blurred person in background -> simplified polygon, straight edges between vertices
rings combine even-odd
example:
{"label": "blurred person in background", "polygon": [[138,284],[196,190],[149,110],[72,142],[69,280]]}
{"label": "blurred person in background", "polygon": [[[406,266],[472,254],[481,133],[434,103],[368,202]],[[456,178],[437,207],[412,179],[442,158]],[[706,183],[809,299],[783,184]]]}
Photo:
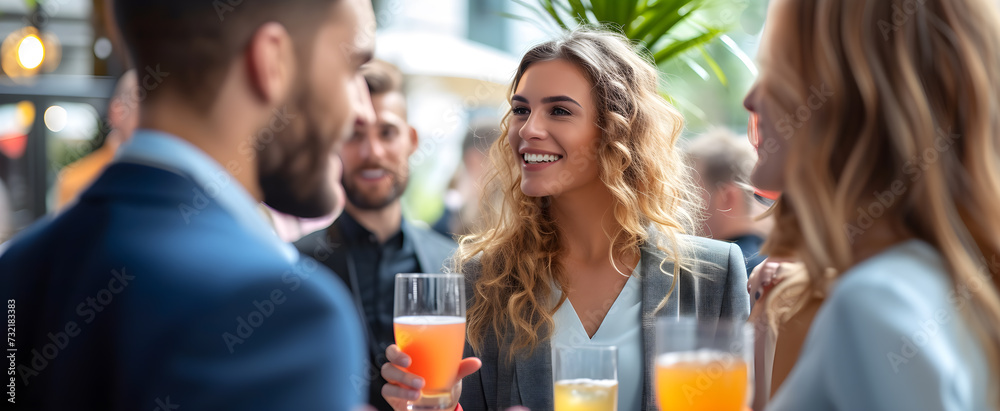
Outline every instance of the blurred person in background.
{"label": "blurred person in background", "polygon": [[393,316],[395,277],[397,273],[440,273],[457,246],[452,240],[434,231],[416,226],[403,217],[401,198],[409,182],[409,157],[418,149],[418,133],[407,121],[406,97],[403,93],[403,75],[394,65],[376,59],[363,67],[362,72],[370,93],[375,116],[374,121],[357,121],[353,135],[345,142],[341,155],[343,167],[342,184],[347,199],[344,211],[329,227],[305,236],[294,244],[301,252],[316,259],[336,273],[349,287],[365,321],[371,363],[367,377],[371,379],[370,403],[380,410],[392,411],[381,395],[381,386],[386,383],[379,375],[379,368],[385,361],[385,348],[394,343]]}
{"label": "blurred person in background", "polygon": [[793,367],[766,408],[771,411],[812,410],[1000,410],[1000,262],[1000,176],[1000,102],[1000,4],[993,0],[772,0],[759,55],[761,76],[744,101],[747,109],[759,116],[760,153],[765,152],[751,179],[761,189],[783,192],[774,209],[775,227],[763,249],[773,256],[791,256],[802,262],[807,278],[802,296],[823,298]]}
{"label": "blurred person in background", "polygon": [[[683,117],[658,93],[658,70],[620,34],[580,29],[532,48],[521,60],[509,92],[511,106],[503,124],[504,135],[491,146],[486,192],[498,192],[499,202],[483,202],[484,222],[475,233],[462,238],[454,266],[466,276],[467,332],[466,358],[460,363],[454,390],[461,393],[461,406],[467,411],[486,411],[520,404],[535,410],[552,410],[554,405],[551,346],[612,345],[618,347],[618,410],[656,410],[653,397],[654,325],[656,316],[691,317],[710,323],[722,320],[745,321],[749,314],[745,267],[738,245],[692,236],[700,196],[676,144],[683,127]],[[424,379],[403,370],[412,360],[394,345],[387,348],[382,374],[388,382],[381,393],[401,411],[406,399],[415,399]]]}
{"label": "blurred person in background", "polygon": [[489,148],[500,136],[500,120],[496,119],[474,121],[462,142],[462,161],[457,169],[445,198],[445,209],[443,214],[433,226],[433,230],[450,237],[465,235],[471,232],[480,223],[481,217],[479,213],[485,181],[486,169],[489,165],[487,155]]}
{"label": "blurred person in background", "polygon": [[129,140],[137,127],[139,122],[139,103],[138,80],[135,70],[128,70],[120,78],[111,97],[108,109],[108,125],[110,129],[102,146],[82,158],[64,167],[58,174],[56,185],[56,210],[62,210],[96,179],[112,161],[119,147],[125,142]]}
{"label": "blurred person in background", "polygon": [[131,410],[154,409],[211,410],[353,410],[365,404],[367,383],[353,379],[365,370],[363,328],[347,288],[326,269],[276,237],[256,207],[261,200],[283,213],[313,218],[330,212],[337,202],[327,167],[357,118],[373,117],[359,70],[373,55],[374,15],[370,2],[362,0],[290,0],[279,2],[245,2],[231,9],[196,0],[116,0],[112,9],[133,63],[150,73],[148,95],[141,103],[140,129],[119,151],[116,161],[65,211],[22,232],[0,258],[0,298],[13,300],[17,311],[17,403],[28,410]]}
{"label": "blurred person in background", "polygon": [[706,206],[706,217],[702,224],[699,234],[706,237],[732,242],[740,246],[743,253],[748,275],[766,257],[759,252],[764,240],[763,233],[758,231],[755,220],[757,208],[753,188],[749,182],[750,174],[756,161],[756,155],[752,146],[745,137],[741,137],[723,128],[714,128],[690,141],[685,150],[688,161],[695,171],[695,178],[702,189],[702,197]]}

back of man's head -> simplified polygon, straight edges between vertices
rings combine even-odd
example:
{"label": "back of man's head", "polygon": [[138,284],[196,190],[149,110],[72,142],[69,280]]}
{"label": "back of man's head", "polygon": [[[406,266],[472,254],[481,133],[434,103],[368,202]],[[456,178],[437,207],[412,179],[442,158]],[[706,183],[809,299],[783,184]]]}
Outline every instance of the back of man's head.
{"label": "back of man's head", "polygon": [[[134,66],[138,69],[141,85],[148,94],[147,100],[153,100],[165,90],[177,90],[199,108],[205,108],[212,103],[226,74],[225,69],[244,49],[257,29],[266,22],[280,22],[294,38],[298,51],[307,50],[319,24],[329,15],[324,12],[339,0],[246,0],[238,1],[176,0],[114,0],[115,19]],[[301,52],[296,54],[300,60],[308,56]]]}
{"label": "back of man's head", "polygon": [[[749,189],[749,178],[756,161],[756,154],[747,140],[724,128],[713,128],[690,141],[685,150],[689,162],[700,174],[702,182],[706,189],[712,190],[722,184],[736,184]],[[746,202],[752,201],[752,190],[746,189]]]}

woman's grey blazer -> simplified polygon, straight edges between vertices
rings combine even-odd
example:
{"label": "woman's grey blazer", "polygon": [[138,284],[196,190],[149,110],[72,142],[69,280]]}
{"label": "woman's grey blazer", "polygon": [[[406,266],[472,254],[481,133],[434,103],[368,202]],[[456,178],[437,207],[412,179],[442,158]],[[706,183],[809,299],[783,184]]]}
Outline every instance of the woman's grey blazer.
{"label": "woman's grey blazer", "polygon": [[[673,278],[673,262],[663,263],[664,274],[660,272],[659,265],[667,256],[655,246],[645,245],[641,248],[642,333],[645,368],[644,372],[643,411],[656,411],[652,372],[655,355],[654,323],[658,316],[690,316],[706,319],[733,319],[744,321],[748,318],[750,309],[745,264],[740,248],[734,244],[692,236],[681,236],[681,240],[690,245],[694,260],[690,270],[681,270],[677,288],[660,311],[656,312],[657,307],[670,288]],[[485,347],[476,353],[467,343],[464,356],[476,356],[482,360],[483,366],[479,371],[464,378],[461,405],[465,411],[502,411],[511,406],[522,405],[534,411],[552,411],[553,401],[550,346],[548,341],[541,343],[534,352],[515,355],[513,362],[507,362],[507,353],[512,342],[510,335],[498,344],[492,331],[485,339]],[[464,266],[468,299],[472,302],[474,284],[479,275],[480,267],[476,261]]]}

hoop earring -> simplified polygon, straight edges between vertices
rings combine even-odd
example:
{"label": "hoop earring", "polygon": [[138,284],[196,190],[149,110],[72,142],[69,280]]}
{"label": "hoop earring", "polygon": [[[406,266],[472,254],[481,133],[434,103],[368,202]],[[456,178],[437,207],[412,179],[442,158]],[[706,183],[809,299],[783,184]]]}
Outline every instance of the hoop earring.
{"label": "hoop earring", "polygon": [[613,259],[613,253],[611,257],[610,256],[610,261],[613,267],[618,274],[626,278],[630,278],[630,274],[628,275],[624,274],[621,270],[619,270]]}

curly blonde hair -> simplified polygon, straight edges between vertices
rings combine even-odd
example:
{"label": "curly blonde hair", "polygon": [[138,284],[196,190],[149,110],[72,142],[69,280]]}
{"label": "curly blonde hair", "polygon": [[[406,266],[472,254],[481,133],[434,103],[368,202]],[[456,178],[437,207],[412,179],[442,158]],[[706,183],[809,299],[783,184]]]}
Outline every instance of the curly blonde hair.
{"label": "curly blonde hair", "polygon": [[[612,246],[609,257],[630,253],[637,254],[642,244],[653,244],[669,256],[664,262],[673,262],[675,284],[686,254],[679,234],[691,232],[700,210],[700,202],[690,172],[675,144],[683,127],[680,113],[658,94],[659,74],[649,57],[638,54],[623,35],[592,29],[577,29],[558,39],[533,47],[521,60],[509,92],[513,95],[522,76],[534,63],[560,59],[578,66],[590,81],[598,115],[597,122],[602,134],[594,155],[599,164],[599,177],[613,197],[613,217],[621,228],[618,232],[608,233]],[[519,162],[503,137],[491,146],[489,156],[491,167],[483,194],[499,193],[500,201],[483,202],[483,226],[461,239],[455,262],[457,272],[471,262],[478,263],[482,270],[474,285],[473,303],[468,311],[469,343],[478,350],[491,330],[498,339],[513,332],[513,351],[531,350],[551,336],[552,315],[566,299],[567,291],[560,262],[563,247],[558,228],[548,208],[550,197],[529,197],[522,192]],[[502,122],[503,136],[508,134],[511,113],[509,109]],[[554,287],[560,287],[563,297],[553,306]]]}

